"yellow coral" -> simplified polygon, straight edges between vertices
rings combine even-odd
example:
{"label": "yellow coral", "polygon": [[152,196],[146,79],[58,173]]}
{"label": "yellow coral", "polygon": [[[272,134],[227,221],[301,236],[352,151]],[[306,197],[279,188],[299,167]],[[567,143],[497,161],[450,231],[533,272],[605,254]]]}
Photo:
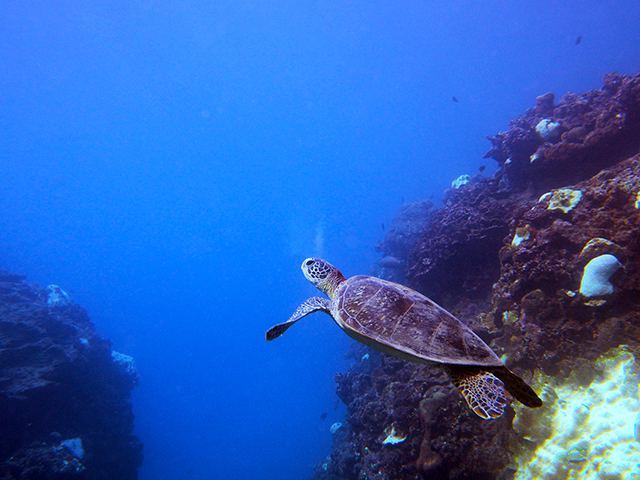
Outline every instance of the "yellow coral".
{"label": "yellow coral", "polygon": [[531,226],[528,224],[524,226],[516,228],[515,234],[512,243],[512,247],[518,247],[522,241],[529,239],[531,231]]}
{"label": "yellow coral", "polygon": [[554,210],[559,209],[567,213],[574,208],[580,201],[582,197],[582,192],[579,190],[574,190],[566,188],[555,191],[551,197],[548,208],[548,210]]}

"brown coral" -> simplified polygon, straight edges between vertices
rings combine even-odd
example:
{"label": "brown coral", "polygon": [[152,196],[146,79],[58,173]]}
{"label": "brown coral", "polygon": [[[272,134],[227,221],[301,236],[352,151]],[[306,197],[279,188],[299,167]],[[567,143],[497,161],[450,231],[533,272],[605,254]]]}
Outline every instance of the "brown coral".
{"label": "brown coral", "polygon": [[[467,321],[497,353],[506,355],[508,366],[529,381],[537,368],[561,380],[572,373],[586,385],[594,378],[593,359],[621,344],[640,354],[640,211],[638,203],[640,168],[640,149],[640,76],[606,75],[603,90],[565,96],[555,108],[552,95],[540,96],[537,106],[511,124],[510,131],[496,136],[491,153],[503,166],[493,179],[474,178],[470,183],[448,193],[443,206],[425,223],[406,260],[406,281]],[[347,480],[364,478],[425,479],[488,479],[509,478],[514,453],[527,448],[527,443],[512,427],[513,411],[491,423],[473,418],[454,395],[458,395],[439,371],[372,353],[376,360],[366,372],[356,365],[351,372],[336,377],[339,396],[347,406],[347,430],[335,443],[326,479]],[[595,255],[614,254],[624,266],[611,278],[615,293],[595,302],[578,294],[583,268]],[[541,141],[534,128],[543,117],[562,122],[563,133],[554,143]],[[582,193],[578,201],[559,209],[549,209],[549,201],[560,186]],[[393,423],[408,439],[390,449],[380,443],[386,428]],[[538,156],[532,164],[529,157],[537,152]]]}
{"label": "brown coral", "polygon": [[[640,75],[635,76],[612,74],[604,76],[603,89],[580,94],[565,94],[555,108],[550,108],[548,98],[511,123],[508,131],[489,138],[493,146],[485,156],[494,158],[504,167],[512,184],[518,188],[523,189],[530,185],[546,189],[581,181],[594,175],[599,171],[635,154],[640,150]],[[558,142],[546,141],[535,131],[536,125],[545,118],[549,118],[561,124],[562,135]]]}

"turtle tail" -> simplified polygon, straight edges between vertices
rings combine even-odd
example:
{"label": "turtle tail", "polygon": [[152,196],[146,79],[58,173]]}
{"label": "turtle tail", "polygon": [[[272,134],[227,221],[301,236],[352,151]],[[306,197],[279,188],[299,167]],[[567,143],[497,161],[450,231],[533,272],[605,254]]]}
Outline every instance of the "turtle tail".
{"label": "turtle tail", "polygon": [[542,401],[533,389],[518,376],[512,372],[505,366],[501,367],[496,367],[488,369],[487,370],[498,378],[503,382],[506,389],[513,397],[524,405],[531,408],[538,408],[544,405]]}

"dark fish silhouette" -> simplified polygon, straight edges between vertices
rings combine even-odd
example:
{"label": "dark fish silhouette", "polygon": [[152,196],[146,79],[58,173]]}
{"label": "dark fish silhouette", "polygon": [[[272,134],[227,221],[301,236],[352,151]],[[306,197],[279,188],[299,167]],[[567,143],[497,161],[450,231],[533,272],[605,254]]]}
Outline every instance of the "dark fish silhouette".
{"label": "dark fish silhouette", "polygon": [[324,421],[327,417],[328,413],[327,412],[323,412],[320,416],[321,421]]}
{"label": "dark fish silhouette", "polygon": [[384,223],[381,224],[382,228],[382,231],[385,231],[385,227]]}
{"label": "dark fish silhouette", "polygon": [[582,36],[580,34],[575,41],[576,46],[577,45],[580,44],[582,40]]}
{"label": "dark fish silhouette", "polygon": [[453,95],[452,100],[453,102],[457,103],[459,102],[457,98],[454,96]]}
{"label": "dark fish silhouette", "polygon": [[485,165],[481,165],[479,168],[479,171],[482,172],[486,169],[486,166]]}

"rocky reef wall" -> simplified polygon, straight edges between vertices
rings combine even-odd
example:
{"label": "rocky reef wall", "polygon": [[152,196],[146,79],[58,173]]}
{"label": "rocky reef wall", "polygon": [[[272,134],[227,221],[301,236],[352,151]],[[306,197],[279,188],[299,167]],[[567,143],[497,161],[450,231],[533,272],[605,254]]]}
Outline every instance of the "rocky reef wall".
{"label": "rocky reef wall", "polygon": [[553,92],[538,97],[536,105],[523,115],[510,123],[509,130],[488,138],[493,145],[484,157],[495,159],[502,167],[514,189],[521,189],[533,186],[538,189],[549,189],[581,181],[591,177],[601,170],[636,154],[640,149],[640,76],[605,74],[602,89],[579,94],[566,94],[555,105]]}
{"label": "rocky reef wall", "polygon": [[[531,410],[514,403],[501,418],[485,422],[470,412],[445,375],[437,369],[415,365],[353,345],[351,370],[336,375],[338,397],[347,405],[346,423],[335,433],[332,453],[315,468],[313,479],[341,480],[388,479],[525,479],[631,478],[640,475],[636,453],[640,444],[637,355],[640,350],[640,76],[608,74],[601,90],[565,95],[556,106],[552,93],[539,97],[535,106],[510,124],[509,130],[490,137],[493,146],[487,155],[497,160],[501,169],[491,178],[478,177],[446,194],[444,206],[423,216],[419,234],[412,230],[411,245],[393,250],[400,230],[390,231],[378,249],[384,255],[397,255],[395,278],[436,300],[474,329],[517,374],[533,385],[545,402],[543,409]],[[613,432],[611,438],[603,439],[604,432]]]}
{"label": "rocky reef wall", "polygon": [[109,342],[98,335],[85,310],[71,301],[64,291],[53,285],[45,289],[27,283],[22,276],[0,271],[0,433],[0,479],[31,479],[136,480],[142,461],[142,445],[133,433],[133,415],[129,396],[137,381],[135,366],[131,358],[112,351]]}

